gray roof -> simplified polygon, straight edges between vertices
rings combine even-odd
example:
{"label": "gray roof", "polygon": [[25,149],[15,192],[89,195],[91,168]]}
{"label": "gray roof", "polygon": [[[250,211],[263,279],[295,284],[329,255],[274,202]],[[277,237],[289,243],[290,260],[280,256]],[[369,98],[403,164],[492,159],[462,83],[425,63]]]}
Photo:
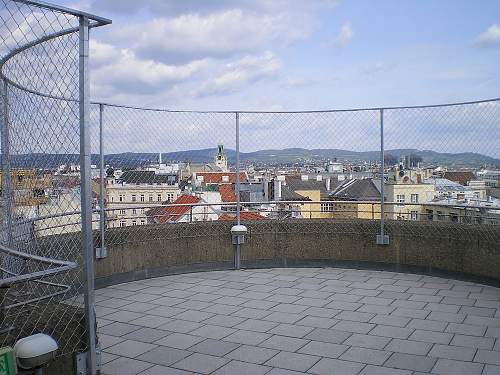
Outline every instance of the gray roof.
{"label": "gray roof", "polygon": [[281,191],[281,200],[286,200],[284,201],[293,200],[310,200],[309,198],[299,194],[292,190],[291,190],[289,186],[283,185],[282,184]]}
{"label": "gray roof", "polygon": [[336,188],[330,195],[330,198],[360,201],[366,200],[367,201],[376,201],[382,199],[379,191],[372,179],[354,179],[350,180],[344,181],[344,183]]}
{"label": "gray roof", "polygon": [[118,180],[130,184],[165,184],[174,185],[177,181],[177,176],[174,174],[157,174],[153,171],[125,171]]}

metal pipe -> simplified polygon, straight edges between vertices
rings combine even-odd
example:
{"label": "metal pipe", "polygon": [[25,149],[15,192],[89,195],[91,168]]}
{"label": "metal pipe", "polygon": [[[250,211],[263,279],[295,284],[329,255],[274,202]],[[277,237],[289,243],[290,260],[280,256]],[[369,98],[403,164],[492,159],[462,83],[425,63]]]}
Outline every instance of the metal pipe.
{"label": "metal pipe", "polygon": [[95,314],[94,306],[95,302],[94,287],[94,269],[93,265],[94,257],[93,253],[92,216],[91,163],[90,133],[89,120],[90,94],[89,65],[89,19],[82,15],[79,20],[79,111],[80,133],[80,162],[81,184],[82,236],[85,278],[84,291],[86,324],[87,328],[87,367],[88,373],[92,375],[96,374],[97,370]]}
{"label": "metal pipe", "polygon": [[98,16],[93,14],[72,9],[66,7],[53,4],[40,0],[12,0],[18,3],[35,6],[37,7],[55,11],[68,14],[82,18],[86,18],[97,22],[103,25],[112,23],[112,21],[106,18]]}
{"label": "metal pipe", "polygon": [[380,108],[380,147],[381,145],[380,154],[380,169],[381,187],[380,191],[381,195],[381,210],[380,231],[380,235],[384,237],[385,224],[385,220],[384,216],[385,210],[385,197],[384,193],[385,177],[384,142],[384,110]]}
{"label": "metal pipe", "polygon": [[4,78],[0,83],[1,87],[0,88],[1,99],[0,130],[1,146],[2,158],[2,199],[4,203],[4,223],[7,229],[7,245],[12,248],[13,245],[12,208],[12,202],[13,196],[11,192],[12,185],[11,184],[10,148],[9,120],[8,111],[8,86],[7,82]]}
{"label": "metal pipe", "polygon": [[103,126],[103,122],[104,108],[103,104],[99,104],[99,123],[100,163],[100,191],[99,204],[100,208],[99,212],[100,244],[99,254],[98,258],[105,258],[107,254],[106,250],[105,241],[105,233],[106,223],[104,203],[105,201],[104,197],[105,195],[105,170],[104,149]]}
{"label": "metal pipe", "polygon": [[236,195],[237,203],[236,208],[237,224],[240,225],[240,213],[241,209],[240,194],[240,145],[239,122],[239,114],[240,113],[236,112],[236,166]]}
{"label": "metal pipe", "polygon": [[[236,188],[235,186],[236,194],[236,213],[237,225],[241,225],[241,208],[240,193],[241,189],[240,172],[240,140],[239,117],[239,113],[236,111],[235,116],[236,155]],[[240,239],[238,238],[235,245],[235,253],[234,268],[238,271],[241,267],[241,248]]]}

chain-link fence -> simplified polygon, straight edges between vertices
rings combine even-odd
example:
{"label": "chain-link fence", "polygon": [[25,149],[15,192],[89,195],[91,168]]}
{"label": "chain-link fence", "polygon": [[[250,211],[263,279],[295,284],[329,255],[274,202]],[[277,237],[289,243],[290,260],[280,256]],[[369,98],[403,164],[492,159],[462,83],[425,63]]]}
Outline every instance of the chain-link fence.
{"label": "chain-link fence", "polygon": [[85,223],[85,200],[82,195],[91,178],[84,173],[85,164],[80,156],[85,149],[85,135],[81,132],[88,120],[85,106],[89,106],[87,62],[89,28],[105,24],[106,20],[35,1],[0,0],[0,79],[1,177],[1,214],[0,245],[2,278],[0,282],[0,346],[12,345],[20,338],[41,332],[54,336],[59,345],[57,355],[62,357],[87,350],[95,345],[92,317],[89,313],[92,305],[92,294],[85,271],[91,271],[86,261],[87,245],[92,252],[92,246],[80,236],[68,237],[65,242],[56,241],[57,237],[69,232],[91,233],[91,227]]}
{"label": "chain-link fence", "polygon": [[[432,223],[428,236],[440,236],[439,222],[449,222],[464,225],[487,225],[493,233],[498,233],[500,202],[497,191],[500,162],[498,136],[500,117],[500,100],[422,107],[296,112],[205,112],[157,110],[95,104],[94,143],[96,165],[102,164],[102,203],[103,211],[101,241],[110,245],[119,244],[123,237],[115,228],[217,220],[249,221],[254,220],[288,220],[309,219],[374,221],[373,234],[385,235],[385,222],[392,220],[423,221]],[[193,235],[205,236],[209,234],[194,230]],[[99,143],[99,127],[101,123],[103,137]],[[387,239],[382,236],[378,240],[382,245]],[[102,143],[103,149],[99,159],[99,147]]]}
{"label": "chain-link fence", "polygon": [[[412,229],[412,221],[425,221],[418,228],[419,235],[442,237],[452,224],[462,228],[465,237],[470,226],[481,226],[494,242],[500,244],[500,100],[422,107],[292,112],[207,112],[133,108],[88,101],[85,49],[85,20],[90,16],[24,1],[0,0],[0,42],[2,186],[2,225],[0,233],[2,283],[1,338],[3,346],[39,330],[51,334],[61,343],[61,355],[87,350],[92,323],[82,324],[82,319],[92,320],[91,299],[83,309],[81,294],[90,295],[92,287],[88,277],[94,250],[97,258],[105,258],[107,249],[127,241],[159,240],[161,226],[219,220],[237,222],[262,221],[259,231],[274,231],[273,220],[293,229],[298,220],[307,220],[311,233],[325,232],[325,221],[348,222],[344,230],[369,232],[381,246]],[[193,225],[191,230],[165,231],[165,236],[219,236],[210,225]],[[107,22],[101,19],[89,17],[92,27]],[[407,226],[390,225],[395,220],[406,220]],[[137,236],[130,234],[136,226]]]}

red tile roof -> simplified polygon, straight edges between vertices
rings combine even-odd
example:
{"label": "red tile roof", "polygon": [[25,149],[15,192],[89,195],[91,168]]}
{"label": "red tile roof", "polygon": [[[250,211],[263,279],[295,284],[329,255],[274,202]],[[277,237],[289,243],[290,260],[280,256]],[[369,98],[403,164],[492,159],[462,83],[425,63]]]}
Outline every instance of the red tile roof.
{"label": "red tile roof", "polygon": [[473,172],[465,171],[448,171],[444,173],[443,177],[450,180],[458,183],[462,185],[467,186],[470,181],[475,179],[475,176]]}
{"label": "red tile roof", "polygon": [[163,207],[157,207],[150,210],[146,212],[146,215],[152,217],[154,221],[158,223],[163,224],[167,222],[174,222],[179,220],[182,216],[190,211],[190,206],[180,206],[176,207],[172,205],[191,204],[195,204],[200,202],[201,198],[195,196],[189,195],[181,195],[175,200],[171,206]]}
{"label": "red tile roof", "polygon": [[[209,183],[214,183],[218,184],[225,183],[232,183],[232,184],[236,183],[236,172],[197,172],[195,176],[203,176],[203,181],[205,184]],[[240,182],[247,182],[247,177],[245,172],[240,172]],[[223,181],[223,176],[228,176],[230,181]]]}
{"label": "red tile roof", "polygon": [[[240,218],[242,221],[263,220],[267,220],[269,219],[255,212],[244,211],[240,213]],[[230,213],[225,213],[220,216],[218,220],[223,221],[235,221],[236,219],[236,214]]]}
{"label": "red tile roof", "polygon": [[221,198],[222,202],[236,202],[237,198],[233,188],[233,184],[219,184],[218,187],[219,193],[221,194]]}

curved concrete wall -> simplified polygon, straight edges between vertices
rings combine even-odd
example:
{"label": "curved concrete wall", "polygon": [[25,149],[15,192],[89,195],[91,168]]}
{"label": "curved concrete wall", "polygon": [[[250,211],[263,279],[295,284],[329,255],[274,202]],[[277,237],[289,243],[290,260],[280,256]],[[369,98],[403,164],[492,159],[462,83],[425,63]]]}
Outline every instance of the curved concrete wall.
{"label": "curved concrete wall", "polygon": [[[333,265],[376,268],[469,278],[472,280],[495,284],[500,284],[500,227],[446,223],[405,222],[399,221],[389,222],[386,228],[390,238],[390,246],[379,246],[375,244],[375,237],[379,229],[377,221],[362,220],[350,221],[304,220],[287,221],[264,221],[247,223],[249,230],[242,252],[242,267],[272,267]],[[203,270],[228,269],[232,267],[233,253],[230,232],[231,222],[205,222],[204,223],[140,226],[112,229],[107,232],[108,258],[96,261],[96,286],[100,287],[127,281],[170,274]]]}

